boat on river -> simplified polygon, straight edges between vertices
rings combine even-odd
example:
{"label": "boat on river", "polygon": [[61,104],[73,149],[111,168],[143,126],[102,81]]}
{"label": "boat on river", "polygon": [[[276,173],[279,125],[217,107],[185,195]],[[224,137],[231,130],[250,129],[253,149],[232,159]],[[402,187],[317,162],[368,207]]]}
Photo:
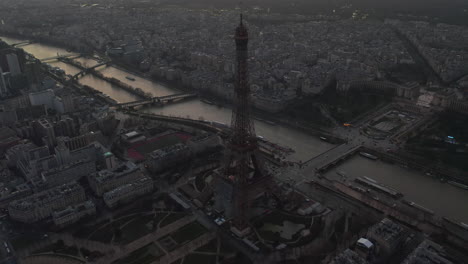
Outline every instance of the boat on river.
{"label": "boat on river", "polygon": [[203,101],[202,102],[210,105],[214,105],[215,104],[211,101],[206,99],[202,99],[199,101]]}
{"label": "boat on river", "polygon": [[265,120],[266,123],[270,125],[274,126],[278,125],[274,122],[269,120]]}
{"label": "boat on river", "polygon": [[378,157],[368,153],[364,152],[360,152],[359,154],[364,157],[372,160],[377,160],[378,158]]}
{"label": "boat on river", "polygon": [[466,190],[468,190],[468,186],[460,183],[459,182],[451,181],[447,181],[447,183],[459,188]]}
{"label": "boat on river", "polygon": [[125,77],[125,78],[131,81],[135,81],[135,78],[128,76]]}
{"label": "boat on river", "polygon": [[343,170],[340,170],[336,171],[336,175],[337,173],[338,175],[343,177],[347,177],[346,172],[342,171]]}

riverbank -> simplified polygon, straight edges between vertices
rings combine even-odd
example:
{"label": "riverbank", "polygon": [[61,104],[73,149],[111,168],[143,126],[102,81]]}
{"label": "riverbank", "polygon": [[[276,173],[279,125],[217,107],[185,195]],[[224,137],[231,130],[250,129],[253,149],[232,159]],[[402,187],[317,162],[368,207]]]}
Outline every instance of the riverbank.
{"label": "riverbank", "polygon": [[78,53],[88,53],[93,52],[91,51],[93,50],[89,49],[78,50],[74,47],[65,42],[57,41],[53,39],[44,37],[32,36],[26,36],[19,34],[9,32],[1,31],[0,30],[0,35],[16,39],[20,39],[25,40],[25,39],[33,41],[36,43],[46,44],[51,46],[68,50]]}
{"label": "riverbank", "polygon": [[56,81],[62,84],[63,85],[67,85],[75,89],[75,91],[82,95],[91,96],[96,99],[102,102],[103,103],[113,105],[117,104],[117,102],[108,96],[104,94],[100,91],[95,89],[92,87],[86,85],[82,85],[75,82],[67,82],[64,77],[59,76],[51,72],[46,70],[47,75]]}

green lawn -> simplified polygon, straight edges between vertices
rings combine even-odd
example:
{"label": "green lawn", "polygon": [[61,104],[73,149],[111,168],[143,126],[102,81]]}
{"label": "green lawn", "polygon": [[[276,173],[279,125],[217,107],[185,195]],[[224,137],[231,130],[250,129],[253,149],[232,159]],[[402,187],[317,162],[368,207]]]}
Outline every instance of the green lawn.
{"label": "green lawn", "polygon": [[127,244],[144,236],[152,231],[151,226],[147,225],[153,221],[153,215],[147,215],[145,216],[139,216],[121,228],[121,236],[120,238],[115,240],[115,242],[125,244]]}
{"label": "green lawn", "polygon": [[35,254],[46,253],[51,252],[59,254],[70,255],[75,256],[79,256],[78,251],[79,250],[75,247],[70,247],[66,246],[62,243],[57,243],[59,242],[55,243],[40,249],[34,251],[33,254]]}
{"label": "green lawn", "polygon": [[180,264],[182,261],[182,259],[179,259],[175,261],[170,264]]}
{"label": "green lawn", "polygon": [[[85,261],[80,260],[76,258],[68,257],[63,255],[47,254],[42,254],[42,256],[44,256],[53,257],[57,259],[57,261],[61,259],[67,259],[79,262],[80,263],[85,263]],[[57,263],[59,262],[54,262]]]}
{"label": "green lawn", "polygon": [[106,219],[108,220],[92,225],[84,225],[82,226],[77,230],[73,233],[74,236],[80,238],[88,238],[90,234],[91,234],[102,226],[103,226],[108,223],[109,223],[109,219]]}
{"label": "green lawn", "polygon": [[113,262],[112,264],[147,264],[151,263],[159,258],[164,255],[164,253],[157,245],[153,243],[150,243],[145,246],[130,253],[130,254],[123,258]]}
{"label": "green lawn", "polygon": [[104,243],[110,243],[112,239],[114,232],[114,228],[112,224],[110,224],[99,229],[95,232],[89,237],[89,240],[92,240]]}
{"label": "green lawn", "polygon": [[296,215],[292,215],[279,211],[274,211],[269,214],[255,220],[256,229],[260,236],[264,239],[268,241],[277,242],[287,242],[294,241],[300,237],[299,231],[293,235],[291,239],[282,238],[280,232],[275,232],[271,230],[266,230],[262,228],[266,223],[281,226],[283,226],[285,221],[291,222],[295,224],[304,224],[305,228],[309,228],[311,221],[311,217]]}
{"label": "green lawn", "polygon": [[217,248],[217,241],[218,240],[214,239],[207,244],[195,250],[195,251],[200,252],[216,252]]}
{"label": "green lawn", "polygon": [[22,235],[11,240],[11,243],[13,247],[15,250],[19,250],[27,247],[30,246],[41,239],[41,237],[39,236],[32,236]]}
{"label": "green lawn", "polygon": [[207,231],[201,224],[196,221],[194,221],[167,235],[163,237],[158,240],[162,245],[165,245],[166,250],[171,251],[195,239]]}
{"label": "green lawn", "polygon": [[162,221],[160,225],[161,228],[170,224],[186,216],[188,214],[182,213],[171,213],[170,215],[163,220]]}
{"label": "green lawn", "polygon": [[216,262],[216,256],[214,255],[209,255],[199,254],[193,253],[195,254],[190,254],[185,257],[184,264],[202,264],[200,263],[207,264],[215,264]]}
{"label": "green lawn", "polygon": [[171,232],[171,237],[180,245],[181,245],[198,237],[208,231],[201,224],[196,221],[195,221],[186,225],[172,233]]}
{"label": "green lawn", "polygon": [[256,222],[270,223],[278,225],[282,225],[284,220],[285,221],[289,221],[294,223],[303,224],[307,226],[309,226],[311,221],[311,217],[309,216],[291,215],[278,211],[274,211],[262,217],[258,220]]}

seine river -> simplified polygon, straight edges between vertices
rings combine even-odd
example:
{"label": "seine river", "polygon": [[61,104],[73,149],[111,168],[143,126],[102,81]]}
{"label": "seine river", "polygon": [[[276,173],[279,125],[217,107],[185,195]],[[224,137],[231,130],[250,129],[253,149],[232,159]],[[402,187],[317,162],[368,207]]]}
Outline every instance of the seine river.
{"label": "seine river", "polygon": [[[339,169],[344,171],[352,177],[367,176],[396,189],[405,194],[406,198],[434,211],[438,214],[459,220],[468,223],[468,192],[425,176],[420,173],[378,161],[374,162],[360,157],[356,157],[342,164]],[[296,161],[300,160],[304,161],[316,156],[332,148],[332,145],[322,141],[315,137],[289,127],[278,125],[272,125],[255,119],[255,127],[257,135],[261,135],[269,140],[292,148],[297,151],[289,158]],[[231,109],[207,104],[198,100],[190,100],[161,107],[145,108],[144,111],[154,113],[192,118],[197,119],[201,117],[207,120],[229,124],[231,119]],[[137,87],[156,96],[161,96],[178,93],[178,91],[153,81],[148,80],[114,67],[103,67],[98,69],[106,76],[116,78],[132,86]],[[125,91],[91,75],[87,75],[79,79],[80,84],[87,85],[108,95],[118,102],[129,102],[137,99],[135,96]],[[43,44],[37,43],[21,47],[26,51],[41,59],[69,53],[65,49]],[[61,68],[68,74],[72,75],[81,71],[70,65],[60,62],[50,62],[51,65]],[[86,65],[91,66],[96,64],[95,60],[83,58],[76,59]],[[10,44],[20,42],[24,40],[0,36],[5,41]],[[136,81],[131,81],[125,78],[126,76],[133,77]],[[332,169],[329,177],[335,173]]]}

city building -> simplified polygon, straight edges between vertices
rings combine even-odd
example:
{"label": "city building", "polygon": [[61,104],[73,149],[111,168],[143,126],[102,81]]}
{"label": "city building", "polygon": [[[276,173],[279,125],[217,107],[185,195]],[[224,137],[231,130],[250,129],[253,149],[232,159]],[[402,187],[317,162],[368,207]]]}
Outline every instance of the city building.
{"label": "city building", "polygon": [[319,213],[323,212],[326,209],[318,202],[312,201],[308,201],[304,203],[297,209],[297,213],[300,215],[308,215],[314,212]]}
{"label": "city building", "polygon": [[0,68],[0,97],[4,97],[8,94],[7,81],[6,83],[5,75],[1,67]]}
{"label": "city building", "polygon": [[25,198],[13,201],[9,204],[8,208],[10,217],[14,220],[26,223],[32,223],[50,217],[54,211],[63,209],[70,205],[71,205],[85,201],[86,198],[84,190],[80,185],[75,182],[66,184],[31,195]]}
{"label": "city building", "polygon": [[78,130],[75,125],[74,121],[71,117],[65,116],[61,116],[59,121],[54,121],[53,123],[55,134],[55,135],[60,136],[66,136],[73,137],[78,134]]}
{"label": "city building", "polygon": [[66,174],[67,170],[75,171],[69,177],[80,177],[79,167],[83,168],[85,173],[95,171],[96,164],[102,154],[103,148],[99,143],[93,141],[93,143],[81,148],[71,151],[63,145],[58,146],[58,148],[55,148],[56,153],[54,155],[50,154],[47,146],[44,146],[33,149],[23,151],[19,156],[17,163],[17,167],[25,178],[30,179],[39,177],[44,178],[43,174],[51,177],[51,182],[54,182],[53,178],[62,174]]}
{"label": "city building", "polygon": [[330,263],[331,264],[367,264],[368,262],[358,254],[355,252],[349,249],[347,249],[335,257]]}
{"label": "city building", "polygon": [[122,140],[124,144],[130,145],[146,140],[146,137],[140,133],[136,131],[132,131],[122,135]]}
{"label": "city building", "polygon": [[44,86],[46,89],[34,92],[29,93],[30,104],[34,106],[39,105],[45,105],[48,109],[52,109],[56,111],[61,114],[71,112],[75,109],[75,105],[73,96],[67,95],[57,96],[52,88],[55,86],[55,80],[50,79],[46,79]]}
{"label": "city building", "polygon": [[376,255],[383,257],[387,257],[393,254],[401,247],[403,242],[408,235],[405,228],[401,225],[398,224],[387,218],[385,218],[380,222],[369,229],[367,235],[367,239],[373,242],[376,246]]}
{"label": "city building", "polygon": [[149,170],[154,173],[159,172],[176,165],[185,162],[192,157],[192,153],[190,149],[187,145],[180,143],[160,149],[154,151],[150,154],[146,164]]}
{"label": "city building", "polygon": [[55,130],[53,124],[46,119],[42,118],[33,123],[33,128],[35,129],[37,138],[42,140],[44,144],[45,144],[52,150],[56,144],[56,139]]}
{"label": "city building", "polygon": [[192,151],[195,155],[213,150],[219,147],[221,147],[221,138],[217,135],[215,134],[205,133],[193,137],[188,140],[187,145]]}
{"label": "city building", "polygon": [[142,173],[138,166],[131,162],[127,162],[113,169],[106,169],[95,173],[89,174],[88,179],[89,185],[96,195],[101,196],[105,193],[118,187],[132,182],[141,177]]}
{"label": "city building", "polygon": [[46,105],[46,107],[50,109],[54,109],[54,104],[53,100],[55,96],[55,92],[51,89],[47,89],[47,90],[29,93],[29,96],[31,105]]}
{"label": "city building", "polygon": [[11,54],[7,54],[6,57],[8,63],[9,69],[11,76],[16,76],[20,74],[21,74],[21,70],[19,62],[18,57],[15,53],[9,53]]}
{"label": "city building", "polygon": [[14,123],[18,121],[18,116],[16,110],[11,108],[4,105],[1,105],[0,108],[0,123],[1,125],[10,126],[14,124]]}
{"label": "city building", "polygon": [[104,160],[105,169],[110,170],[114,170],[117,168],[118,164],[118,162],[115,156],[112,152],[108,151],[103,154]]}
{"label": "city building", "polygon": [[427,264],[450,264],[455,263],[448,259],[450,259],[449,255],[445,251],[443,247],[431,241],[426,239],[401,263],[404,264],[418,264],[422,263]]}
{"label": "city building", "polygon": [[104,193],[103,198],[104,202],[109,208],[113,208],[120,204],[126,203],[138,197],[148,193],[152,192],[154,187],[152,179],[147,177],[142,177],[125,185],[123,185],[118,187],[108,192]]}
{"label": "city building", "polygon": [[54,156],[50,155],[49,150],[47,146],[37,147],[37,148],[21,150],[21,154],[20,154],[16,165],[19,170],[26,179],[30,179],[39,175],[43,171],[58,166],[58,163]]}
{"label": "city building", "polygon": [[31,90],[35,91],[39,91],[41,89],[41,85],[43,78],[43,74],[41,68],[41,62],[38,60],[34,60],[32,61],[27,61],[25,65],[25,72],[27,76],[28,82],[31,89]]}
{"label": "city building", "polygon": [[62,210],[53,212],[52,217],[54,224],[59,227],[64,227],[74,223],[87,216],[96,215],[96,208],[94,203],[90,200],[74,205],[69,206]]}
{"label": "city building", "polygon": [[2,155],[11,147],[19,143],[21,139],[16,135],[15,131],[7,127],[1,127],[0,130],[0,156],[4,156]]}
{"label": "city building", "polygon": [[96,172],[96,165],[95,160],[90,158],[86,159],[68,162],[55,168],[50,169],[42,172],[41,175],[42,180],[50,187],[66,183],[71,181],[75,181],[87,176]]}
{"label": "city building", "polygon": [[57,138],[57,142],[63,142],[67,148],[71,150],[71,151],[87,146],[98,139],[98,137],[102,135],[103,134],[99,131],[97,132],[87,132],[81,135],[75,137],[65,136],[58,136]]}
{"label": "city building", "polygon": [[10,148],[5,152],[5,158],[9,167],[15,167],[19,159],[23,152],[33,149],[37,147],[35,144],[26,141],[26,142],[21,143]]}
{"label": "city building", "polygon": [[22,183],[14,186],[14,188],[3,188],[0,192],[0,208],[7,208],[10,203],[11,202],[15,200],[20,199],[27,196],[32,194],[33,192],[29,185],[26,183]]}

